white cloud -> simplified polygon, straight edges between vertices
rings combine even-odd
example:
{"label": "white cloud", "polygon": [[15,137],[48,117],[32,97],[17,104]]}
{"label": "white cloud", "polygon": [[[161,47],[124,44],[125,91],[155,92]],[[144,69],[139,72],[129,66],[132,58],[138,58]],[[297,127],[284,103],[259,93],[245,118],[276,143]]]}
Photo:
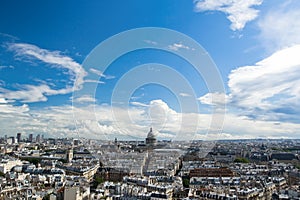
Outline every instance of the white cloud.
{"label": "white cloud", "polygon": [[278,121],[271,121],[256,119],[255,120],[242,116],[237,115],[232,113],[228,113],[225,117],[225,121],[223,131],[231,135],[236,138],[262,138],[260,137],[269,138],[280,138],[284,137],[289,138],[299,138],[299,133],[296,129],[300,128],[300,124],[285,122],[278,123]]}
{"label": "white cloud", "polygon": [[24,104],[21,106],[14,106],[8,103],[10,102],[3,98],[0,98],[0,111],[1,115],[3,115],[11,113],[18,115],[22,115],[27,112],[29,111],[29,109],[28,105]]}
{"label": "white cloud", "polygon": [[[47,135],[53,137],[79,137],[103,139],[112,139],[116,137],[131,138],[137,138],[141,139],[145,138],[150,126],[153,126],[159,138],[168,138],[173,139],[177,134],[176,138],[188,140],[193,139],[193,135],[197,139],[205,139],[210,140],[214,139],[251,138],[257,138],[263,135],[270,138],[278,138],[282,137],[295,138],[299,137],[298,132],[300,125],[294,123],[273,121],[255,120],[246,117],[228,113],[225,117],[224,130],[219,134],[206,134],[211,122],[211,114],[183,113],[176,112],[172,109],[162,100],[154,100],[144,107],[131,107],[127,108],[121,107],[114,107],[112,111],[111,106],[103,105],[89,105],[81,107],[74,107],[66,105],[48,107],[41,109],[29,110],[28,105],[16,106],[6,103],[6,100],[0,99],[1,103],[0,106],[4,105],[0,110],[0,132],[4,134],[13,135],[17,132],[21,132],[25,135],[31,133],[38,133]],[[195,130],[195,120],[198,126]],[[116,113],[119,117],[115,118]]]}
{"label": "white cloud", "polygon": [[93,73],[97,75],[106,79],[114,79],[115,77],[116,76],[108,75],[102,74],[104,73],[99,70],[92,68],[88,69]]}
{"label": "white cloud", "polygon": [[88,83],[94,83],[101,84],[105,84],[105,82],[97,80],[89,79],[85,79],[85,82]]}
{"label": "white cloud", "polygon": [[10,69],[14,69],[14,66],[10,65],[6,66],[2,65],[1,67],[0,65],[0,70],[6,69],[6,68]]}
{"label": "white cloud", "polygon": [[55,68],[62,69],[67,69],[71,80],[75,84],[71,86],[67,85],[65,88],[57,89],[53,89],[50,87],[51,83],[47,84],[43,83],[39,85],[19,85],[17,90],[11,90],[0,88],[0,97],[10,99],[19,100],[23,102],[32,102],[45,101],[47,100],[47,96],[54,95],[71,93],[75,90],[79,90],[84,82],[84,78],[87,74],[80,64],[76,62],[71,58],[63,55],[58,51],[51,51],[44,49],[42,49],[34,45],[22,43],[11,43],[8,45],[8,49],[15,52],[18,57],[22,59],[36,59],[48,64]]}
{"label": "white cloud", "polygon": [[147,107],[150,106],[144,103],[134,101],[129,103],[132,105],[137,106]]}
{"label": "white cloud", "polygon": [[152,45],[156,45],[159,44],[155,41],[149,40],[144,40],[144,42],[145,42]]}
{"label": "white cloud", "polygon": [[[279,123],[275,121],[254,120],[241,116],[230,113],[226,115],[223,132],[219,134],[206,134],[208,128],[211,120],[211,115],[207,114],[185,113],[179,113],[170,108],[166,103],[161,100],[154,100],[144,106],[130,108],[115,107],[112,111],[110,106],[100,105],[90,105],[82,107],[60,106],[45,108],[41,110],[29,110],[28,105],[16,106],[9,103],[6,99],[0,98],[0,132],[13,135],[17,132],[21,132],[25,134],[34,133],[39,133],[54,137],[69,137],[104,138],[111,139],[115,137],[134,138],[145,138],[148,130],[151,125],[157,132],[157,137],[173,139],[177,134],[181,134],[176,138],[187,139],[191,139],[194,134],[196,139],[215,139],[254,138],[261,137],[262,133],[270,138],[286,137],[295,138],[300,127],[300,125],[291,123],[283,122]],[[198,123],[198,128],[194,129],[195,118]],[[186,122],[182,125],[182,119]],[[114,118],[117,113],[118,119]],[[78,122],[76,125],[74,119]]]}
{"label": "white cloud", "polygon": [[33,102],[47,101],[47,96],[49,96],[61,94],[65,94],[69,93],[73,91],[73,87],[68,86],[65,88],[55,90],[50,88],[48,85],[42,84],[40,85],[19,85],[18,90],[10,90],[2,88],[0,88],[0,97],[12,100],[18,100],[22,102],[28,103]]}
{"label": "white cloud", "polygon": [[296,44],[300,44],[300,21],[298,20],[300,17],[300,6],[299,1],[285,1],[282,5],[274,7],[267,12],[263,16],[259,18],[258,22],[258,26],[261,32],[259,37],[261,42],[269,51],[273,52],[277,50],[292,46]]}
{"label": "white cloud", "polygon": [[76,62],[71,58],[67,56],[62,55],[61,52],[57,51],[51,51],[44,49],[42,49],[34,45],[23,43],[10,43],[8,49],[16,52],[17,56],[31,58],[37,59],[49,64],[53,67],[58,68],[62,68],[67,69],[69,70],[69,74],[75,82],[75,78],[76,80],[74,87],[76,87],[73,89],[80,89],[80,88],[84,82],[84,78],[87,74],[80,64]]}
{"label": "white cloud", "polygon": [[182,93],[184,92],[178,94],[181,96],[184,97],[191,97],[191,95],[186,93]]}
{"label": "white cloud", "polygon": [[300,87],[299,89],[300,81],[300,59],[299,55],[300,49],[300,45],[295,45],[295,46],[279,51],[252,66],[243,66],[231,71],[228,85],[230,89],[231,104],[243,108],[249,115],[253,115],[257,117],[262,117],[266,120],[280,120],[278,119],[287,120],[296,120],[300,121],[298,115],[300,111]]}
{"label": "white cloud", "polygon": [[231,24],[230,28],[235,31],[237,30],[241,30],[245,27],[246,23],[247,23],[253,20],[257,17],[259,12],[257,9],[253,8],[254,6],[258,6],[262,4],[263,0],[210,0],[195,0],[195,9],[197,12],[214,11],[219,11],[224,12],[227,16],[228,20],[230,20]]}
{"label": "white cloud", "polygon": [[96,102],[96,99],[93,97],[89,95],[84,95],[79,97],[78,97],[74,99],[71,100],[74,102],[79,103],[92,102]]}
{"label": "white cloud", "polygon": [[163,101],[159,99],[157,100],[152,100],[149,105],[148,110],[148,115],[150,118],[152,126],[156,127],[158,129],[162,129],[165,127],[171,126],[174,128],[173,131],[178,131],[179,126],[175,126],[171,124],[170,125],[170,121],[172,123],[180,124],[181,120],[181,118],[180,114],[179,114],[168,106],[168,104]]}
{"label": "white cloud", "polygon": [[208,93],[203,96],[199,97],[198,99],[202,104],[213,105],[223,105],[228,103],[229,99],[229,98],[226,94],[222,93]]}
{"label": "white cloud", "polygon": [[114,79],[115,77],[116,76],[110,75],[105,75],[105,79]]}
{"label": "white cloud", "polygon": [[15,114],[19,113],[17,114],[24,114],[24,112],[28,112],[29,110],[29,108],[27,104],[23,104],[22,106],[13,106],[9,104],[0,104],[1,112],[3,114],[13,113]]}
{"label": "white cloud", "polygon": [[178,50],[182,49],[191,50],[189,49],[193,50],[195,49],[191,48],[190,47],[185,45],[181,43],[175,43],[173,44],[168,46],[169,49],[174,51],[178,51]]}
{"label": "white cloud", "polygon": [[3,98],[0,98],[0,104],[4,104],[7,103],[7,100]]}
{"label": "white cloud", "polygon": [[105,75],[103,74],[104,73],[99,70],[92,68],[88,69],[91,70],[89,71],[101,77],[105,77]]}

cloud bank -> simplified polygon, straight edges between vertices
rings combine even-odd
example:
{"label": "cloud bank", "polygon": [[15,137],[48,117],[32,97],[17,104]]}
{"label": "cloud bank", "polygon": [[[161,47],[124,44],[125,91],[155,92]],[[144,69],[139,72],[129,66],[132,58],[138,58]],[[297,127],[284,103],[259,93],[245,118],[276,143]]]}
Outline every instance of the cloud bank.
{"label": "cloud bank", "polygon": [[[207,130],[210,124],[211,118],[211,114],[189,113],[180,113],[173,110],[163,101],[159,99],[151,101],[147,106],[139,106],[127,108],[117,107],[115,109],[119,115],[120,123],[116,122],[111,109],[109,105],[92,105],[81,107],[74,107],[67,105],[47,107],[41,110],[32,110],[25,104],[21,106],[14,106],[6,102],[6,99],[0,99],[0,128],[1,134],[16,135],[14,134],[21,131],[24,135],[32,133],[44,134],[51,137],[79,137],[103,139],[113,139],[117,137],[121,139],[145,139],[150,126],[154,125],[153,127],[157,133],[157,137],[167,139],[174,139],[179,130],[183,129],[184,133],[176,138],[193,139],[204,139],[206,140],[219,139],[259,138],[263,137],[268,138],[278,138],[283,137],[290,138],[294,138],[298,137],[297,133],[300,128],[299,124],[287,122],[274,123],[274,121],[261,120],[259,119],[255,120],[229,112],[225,117],[224,130],[219,134],[207,134]],[[192,122],[196,117],[199,124],[195,134],[193,124],[181,124],[182,117]],[[73,112],[81,114],[74,117]],[[90,115],[91,111],[96,115]],[[126,117],[130,114],[130,120]]]}

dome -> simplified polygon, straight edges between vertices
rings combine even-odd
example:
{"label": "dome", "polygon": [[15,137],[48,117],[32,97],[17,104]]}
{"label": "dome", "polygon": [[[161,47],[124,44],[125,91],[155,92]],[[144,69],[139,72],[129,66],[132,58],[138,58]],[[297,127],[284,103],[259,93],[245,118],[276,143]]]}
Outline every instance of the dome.
{"label": "dome", "polygon": [[150,130],[148,133],[146,140],[146,145],[151,146],[151,147],[155,146],[156,140],[155,135],[151,127]]}

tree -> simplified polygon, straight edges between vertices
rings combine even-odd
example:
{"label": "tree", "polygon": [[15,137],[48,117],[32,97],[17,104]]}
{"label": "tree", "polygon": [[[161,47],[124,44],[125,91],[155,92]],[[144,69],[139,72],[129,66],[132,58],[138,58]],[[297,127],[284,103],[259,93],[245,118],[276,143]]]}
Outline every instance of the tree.
{"label": "tree", "polygon": [[190,187],[189,186],[190,181],[189,178],[183,178],[182,183],[183,181],[183,186],[186,188]]}
{"label": "tree", "polygon": [[234,162],[239,163],[249,163],[249,160],[247,158],[241,157],[239,157],[235,159]]}

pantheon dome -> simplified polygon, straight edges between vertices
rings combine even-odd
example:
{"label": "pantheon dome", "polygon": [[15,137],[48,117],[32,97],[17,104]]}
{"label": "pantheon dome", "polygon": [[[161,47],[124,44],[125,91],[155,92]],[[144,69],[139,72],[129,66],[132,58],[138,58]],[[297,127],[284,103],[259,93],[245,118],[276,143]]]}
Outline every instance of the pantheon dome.
{"label": "pantheon dome", "polygon": [[146,145],[149,146],[154,146],[156,143],[156,138],[154,133],[152,129],[152,127],[151,127],[149,132],[148,133],[146,140]]}

